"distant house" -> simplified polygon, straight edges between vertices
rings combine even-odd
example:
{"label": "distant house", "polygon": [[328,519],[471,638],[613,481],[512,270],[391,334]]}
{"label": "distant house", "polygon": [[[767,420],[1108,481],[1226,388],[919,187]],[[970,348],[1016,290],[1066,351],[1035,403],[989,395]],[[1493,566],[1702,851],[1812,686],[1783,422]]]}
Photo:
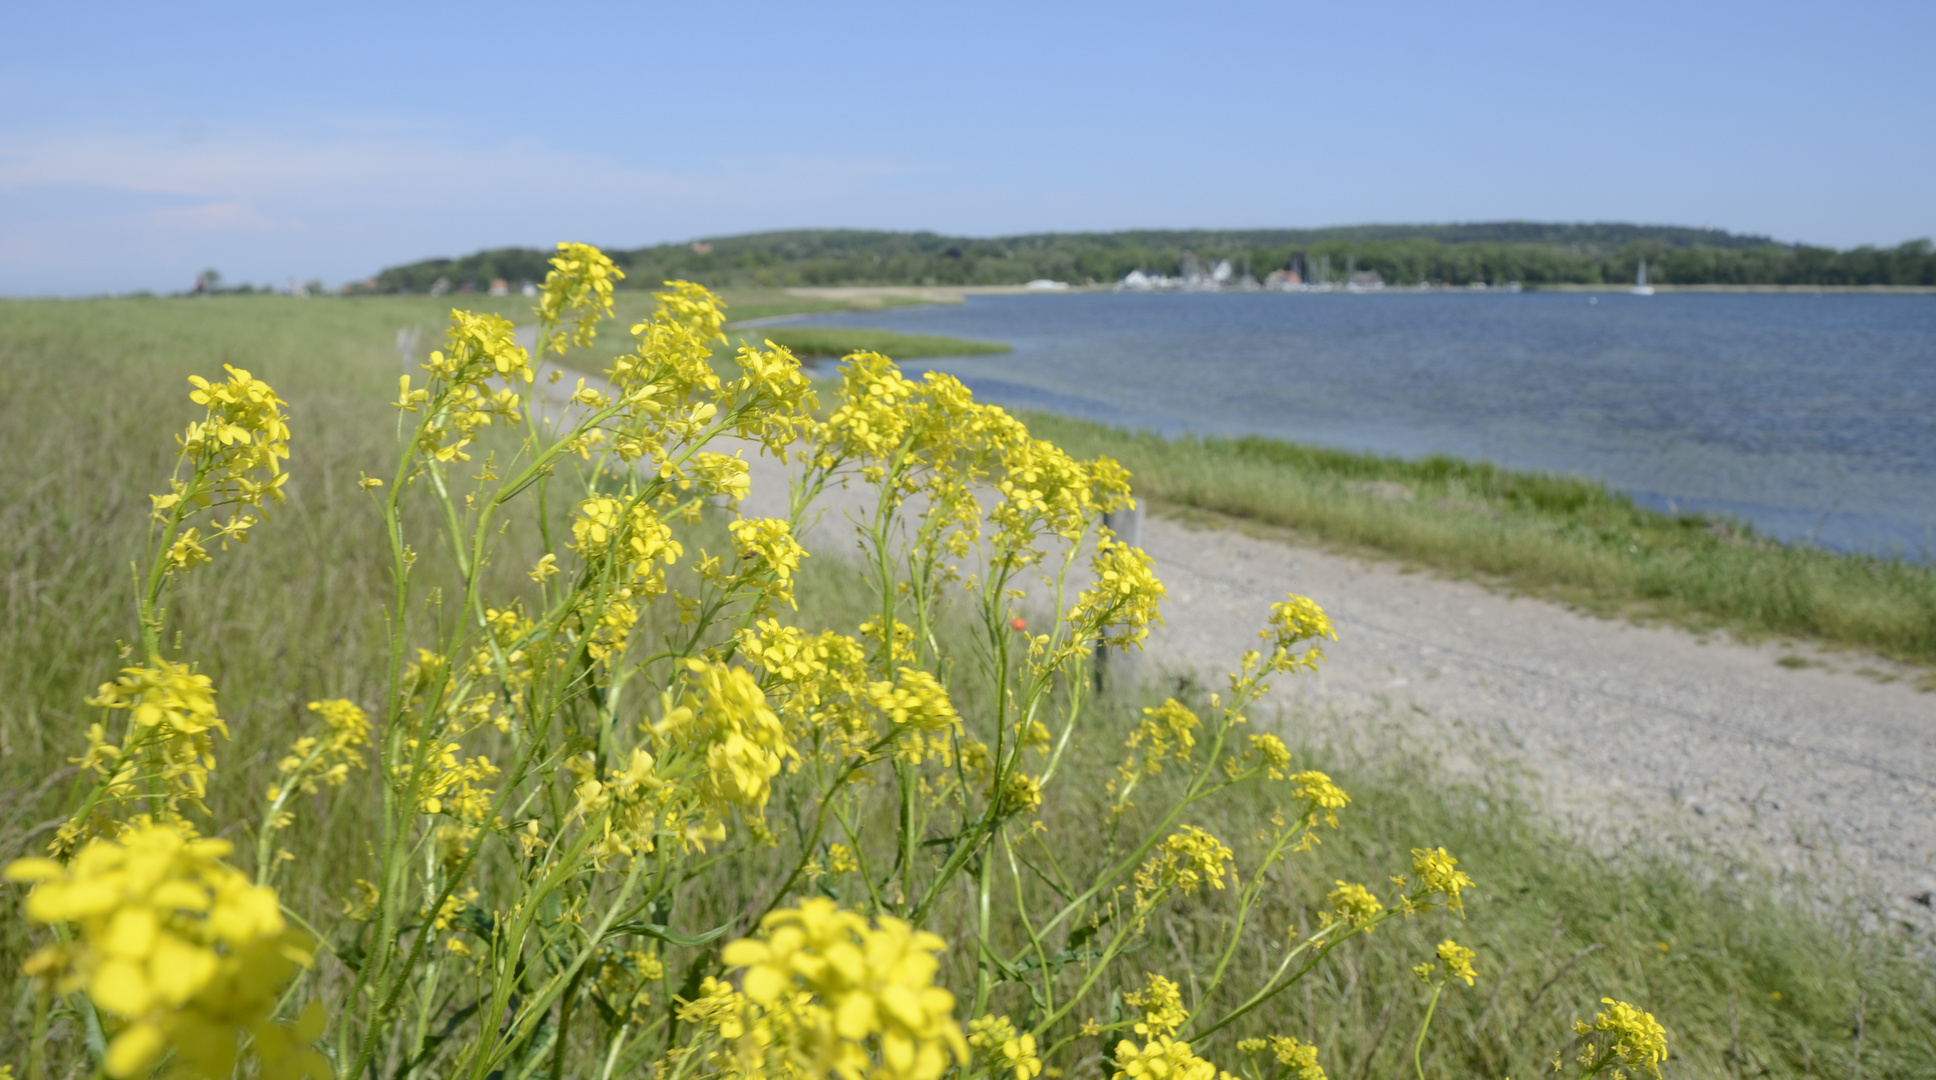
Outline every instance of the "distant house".
{"label": "distant house", "polygon": [[699,255],[707,255],[712,253],[713,247],[712,243],[701,241],[694,241],[689,245],[692,252]]}
{"label": "distant house", "polygon": [[1119,290],[1136,291],[1150,291],[1154,286],[1153,280],[1141,270],[1133,270],[1122,279],[1118,286]]}
{"label": "distant house", "polygon": [[509,284],[504,278],[497,278],[492,280],[488,288],[488,295],[495,297],[503,297],[509,295]]}
{"label": "distant house", "polygon": [[1026,283],[1025,288],[1036,291],[1063,291],[1069,289],[1069,284],[1065,282],[1047,279],[1035,279]]}

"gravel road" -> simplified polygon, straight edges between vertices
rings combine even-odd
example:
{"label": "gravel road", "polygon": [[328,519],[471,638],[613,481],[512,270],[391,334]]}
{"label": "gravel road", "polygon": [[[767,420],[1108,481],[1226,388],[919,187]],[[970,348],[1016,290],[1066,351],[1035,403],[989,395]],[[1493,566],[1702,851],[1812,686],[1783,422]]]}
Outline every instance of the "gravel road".
{"label": "gravel road", "polygon": [[[1142,540],[1168,586],[1167,626],[1153,634],[1145,664],[1221,673],[1240,650],[1250,647],[1270,605],[1289,589],[1316,598],[1333,618],[1339,637],[1317,675],[1280,680],[1279,695],[1334,724],[1385,716],[1436,730],[1449,749],[1517,759],[1552,810],[1609,839],[1645,834],[1719,848],[1798,879],[1813,878],[1815,894],[1858,897],[1874,913],[1927,924],[1936,884],[1936,694],[1918,692],[1911,677],[1886,683],[1852,669],[1886,663],[1772,643],[1754,644],[1585,615],[1554,604],[1227,529],[1206,529],[1156,517],[1143,525]],[[1786,667],[1776,661],[1799,656],[1810,666]]]}

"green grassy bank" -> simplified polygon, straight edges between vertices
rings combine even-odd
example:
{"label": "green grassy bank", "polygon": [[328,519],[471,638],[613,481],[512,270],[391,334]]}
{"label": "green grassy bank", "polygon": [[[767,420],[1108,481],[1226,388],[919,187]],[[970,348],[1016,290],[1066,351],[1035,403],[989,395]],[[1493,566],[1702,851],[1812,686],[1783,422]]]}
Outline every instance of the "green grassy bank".
{"label": "green grassy bank", "polygon": [[911,334],[868,328],[773,326],[739,333],[739,337],[756,344],[763,339],[786,347],[801,358],[828,358],[844,356],[857,351],[879,352],[899,360],[1011,352],[1008,344],[935,335]]}
{"label": "green grassy bank", "polygon": [[[0,862],[40,847],[60,815],[82,733],[96,715],[82,701],[121,664],[117,642],[133,637],[129,561],[142,544],[148,501],[168,471],[173,435],[192,414],[185,377],[233,363],[268,379],[289,402],[294,434],[289,501],[247,544],[186,579],[175,608],[185,632],[178,651],[214,678],[235,738],[224,745],[209,799],[217,820],[235,820],[270,780],[309,700],[340,695],[367,703],[378,697],[387,581],[377,518],[355,485],[360,471],[378,472],[393,454],[398,327],[437,322],[450,303],[419,297],[328,302],[274,298],[0,304],[0,442],[11,467],[0,472],[0,735]],[[1729,867],[1637,848],[1607,856],[1585,850],[1523,802],[1508,780],[1453,781],[1434,762],[1438,748],[1407,743],[1398,732],[1356,746],[1332,744],[1291,715],[1285,729],[1305,766],[1329,770],[1356,800],[1312,860],[1294,860],[1257,923],[1259,964],[1289,927],[1306,927],[1333,878],[1373,880],[1404,865],[1412,844],[1447,845],[1478,880],[1464,925],[1433,918],[1397,923],[1356,944],[1310,993],[1286,994],[1270,1007],[1275,1029],[1319,1042],[1332,1080],[1405,1075],[1424,997],[1409,967],[1448,931],[1480,950],[1480,985],[1448,994],[1435,1023],[1429,1076],[1532,1077],[1604,994],[1627,996],[1662,1016],[1673,1034],[1667,1077],[1925,1076],[1936,1055],[1936,975],[1924,947],[1899,928],[1863,931],[1782,902],[1773,885]],[[1040,417],[1035,429],[1081,453],[1116,452],[1150,495],[1184,506],[1192,453],[1203,476],[1242,471],[1230,458]],[[1383,471],[1327,479],[1338,506],[1363,496],[1365,513],[1422,509],[1441,498],[1500,505],[1489,525],[1524,511],[1450,472],[1431,485],[1421,467],[1385,462]],[[317,875],[292,890],[292,904],[336,903],[366,832],[367,807],[345,797],[328,804],[328,829],[303,829],[298,861]],[[861,617],[865,591],[837,558],[811,558],[801,572],[799,625],[846,625]],[[25,942],[16,886],[0,890],[0,966],[8,988],[0,1061],[22,1058],[32,1001],[16,977]],[[1120,759],[1140,701],[1102,708],[1083,750],[1082,775],[1105,775]],[[1161,938],[1185,955],[1228,910],[1212,897],[1176,909]],[[1196,823],[1239,844],[1271,810],[1262,795]],[[1095,818],[1077,803],[1044,822],[1058,845],[1096,844]],[[1407,483],[1413,500],[1378,499],[1347,483]],[[1524,500],[1562,502],[1563,481]],[[1151,971],[1177,966],[1169,953],[1149,958]],[[1266,457],[1257,476],[1286,474]]]}
{"label": "green grassy bank", "polygon": [[1220,515],[1296,530],[1298,536],[1349,549],[1379,552],[1453,574],[1469,574],[1604,613],[1666,619],[1700,630],[1724,627],[1746,636],[1788,635],[1866,651],[1927,668],[1936,667],[1936,567],[1890,558],[1842,554],[1770,541],[1737,524],[1649,511],[1589,480],[1511,471],[1442,457],[1413,461],[1323,449],[1259,438],[1173,439],[1050,415],[1029,415],[1031,427],[1077,454],[1115,456],[1134,474],[1137,491],[1159,506]]}

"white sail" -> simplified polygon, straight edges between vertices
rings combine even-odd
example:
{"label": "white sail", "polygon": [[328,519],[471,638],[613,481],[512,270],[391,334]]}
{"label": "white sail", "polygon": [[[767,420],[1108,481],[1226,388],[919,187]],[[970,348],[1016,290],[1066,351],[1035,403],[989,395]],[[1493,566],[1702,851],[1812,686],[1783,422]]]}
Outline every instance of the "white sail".
{"label": "white sail", "polygon": [[1647,284],[1646,275],[1646,264],[1643,258],[1639,263],[1637,276],[1635,285],[1631,288],[1631,294],[1639,296],[1649,296],[1654,295],[1655,291],[1653,287]]}

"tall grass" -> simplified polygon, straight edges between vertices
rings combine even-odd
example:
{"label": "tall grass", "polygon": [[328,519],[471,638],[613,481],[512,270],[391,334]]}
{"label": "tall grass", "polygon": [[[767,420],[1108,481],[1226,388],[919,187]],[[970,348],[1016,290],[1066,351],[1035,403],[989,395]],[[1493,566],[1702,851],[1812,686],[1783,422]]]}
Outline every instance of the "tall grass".
{"label": "tall grass", "polygon": [[1413,461],[1330,450],[1259,438],[1169,438],[1056,416],[1029,415],[1031,429],[1079,454],[1109,454],[1135,475],[1138,492],[1154,502],[1287,527],[1320,542],[1381,552],[1451,572],[1477,575],[1598,611],[1670,619],[1700,630],[1724,626],[1746,635],[1794,635],[1861,649],[1915,665],[1936,666],[1936,567],[1899,558],[1841,554],[1804,545],[1775,543],[1740,525],[1692,515],[1669,516],[1644,509],[1597,483],[1568,477],[1523,473],[1442,457]]}
{"label": "tall grass", "polygon": [[[436,321],[445,304],[409,298],[335,303],[263,299],[0,304],[0,430],[11,467],[0,474],[0,606],[0,862],[42,845],[72,777],[65,764],[92,712],[81,701],[120,664],[115,641],[132,638],[131,560],[183,412],[186,376],[232,363],[271,379],[289,402],[298,446],[288,504],[246,549],[223,556],[223,573],[188,577],[178,602],[188,632],[179,649],[215,677],[234,732],[213,797],[214,820],[248,820],[238,802],[267,784],[308,700],[322,696],[380,697],[383,605],[389,595],[377,526],[354,481],[392,453],[397,327]],[[1357,746],[1328,741],[1295,716],[1281,720],[1305,763],[1331,771],[1357,800],[1312,861],[1274,884],[1243,964],[1264,964],[1289,927],[1306,928],[1333,878],[1378,880],[1418,841],[1451,847],[1480,882],[1459,937],[1480,948],[1481,985],[1446,997],[1429,1075],[1534,1076],[1603,992],[1627,994],[1670,1022],[1675,1043],[1668,1075],[1922,1077],[1936,1058],[1936,972],[1917,943],[1898,930],[1861,933],[1780,904],[1765,884],[1721,866],[1684,864],[1639,847],[1608,858],[1582,849],[1526,805],[1507,779],[1455,783],[1434,766],[1434,751],[1389,732]],[[1393,925],[1355,946],[1321,986],[1274,1001],[1266,1017],[1273,1029],[1319,1042],[1334,1079],[1397,1076],[1408,1058],[1424,995],[1409,968],[1447,928],[1437,918]],[[315,908],[346,891],[337,864],[366,841],[367,808],[354,799],[335,799],[328,830],[307,830],[291,906]],[[867,601],[851,567],[810,559],[800,583],[801,625],[852,625]],[[1159,936],[1176,955],[1150,958],[1151,970],[1187,970],[1192,950],[1227,913],[1217,896],[1176,910]],[[1080,767],[1097,776],[1113,768],[1142,701],[1121,699],[1107,707]],[[1046,821],[1051,837],[1077,860],[1098,840],[1093,809],[1076,806]],[[1271,811],[1260,795],[1197,823],[1240,844]],[[25,933],[11,910],[0,921],[0,968],[17,972]],[[0,1030],[0,1060],[19,1056],[26,996]],[[1147,489],[1177,482],[1161,463],[1130,460]],[[1041,434],[1082,446],[1081,431],[1044,420]],[[745,882],[718,882],[714,899],[748,895]],[[963,687],[961,707],[974,710],[979,689]]]}

